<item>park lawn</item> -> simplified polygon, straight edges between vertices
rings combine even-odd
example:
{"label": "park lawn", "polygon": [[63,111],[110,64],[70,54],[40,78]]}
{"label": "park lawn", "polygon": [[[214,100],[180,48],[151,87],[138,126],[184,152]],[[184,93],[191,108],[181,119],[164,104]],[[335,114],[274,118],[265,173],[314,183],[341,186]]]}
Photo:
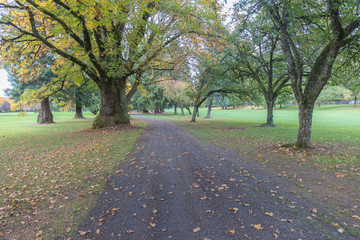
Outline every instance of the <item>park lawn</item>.
{"label": "park lawn", "polygon": [[282,147],[283,144],[295,142],[298,128],[298,112],[295,105],[274,111],[274,117],[277,127],[273,128],[259,127],[266,120],[266,109],[233,109],[223,110],[217,107],[212,111],[210,119],[205,119],[206,109],[200,109],[200,116],[195,123],[191,123],[189,115],[182,116],[173,114],[173,110],[169,110],[164,114],[151,117],[163,120],[173,121],[196,136],[206,144],[211,143],[219,146],[236,150],[243,157],[251,161],[257,162],[276,174],[280,177],[294,186],[294,192],[306,196],[326,208],[331,208],[333,219],[349,219],[354,222],[345,227],[360,238],[359,219],[355,217],[359,215],[359,209],[352,206],[359,206],[360,178],[360,107],[356,108],[346,105],[327,105],[315,110],[313,118],[312,139],[312,149],[296,151],[295,149]]}
{"label": "park lawn", "polygon": [[0,238],[11,239],[50,239],[70,237],[78,235],[76,228],[87,215],[103,190],[108,176],[120,171],[117,167],[131,149],[143,130],[146,124],[141,121],[132,119],[132,126],[109,128],[102,130],[90,130],[93,116],[86,112],[84,120],[72,119],[75,113],[53,113],[56,124],[36,125],[36,114],[32,113],[25,117],[19,118],[16,113],[0,113]]}

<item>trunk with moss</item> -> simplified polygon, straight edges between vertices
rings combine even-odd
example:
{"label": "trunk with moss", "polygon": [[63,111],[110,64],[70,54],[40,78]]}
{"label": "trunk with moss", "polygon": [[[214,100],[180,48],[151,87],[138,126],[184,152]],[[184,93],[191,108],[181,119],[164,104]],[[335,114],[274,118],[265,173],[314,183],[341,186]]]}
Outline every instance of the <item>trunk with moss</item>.
{"label": "trunk with moss", "polygon": [[93,128],[97,129],[98,128],[113,126],[121,124],[129,124],[130,122],[128,112],[126,93],[125,94],[126,86],[126,81],[115,81],[111,79],[103,79],[98,85],[100,89],[101,95],[101,104],[100,111],[98,115],[93,122]]}
{"label": "trunk with moss", "polygon": [[273,112],[275,99],[271,99],[273,100],[267,101],[266,105],[267,103],[267,117],[266,124],[263,125],[265,126],[274,127],[275,125],[274,126],[274,121]]}
{"label": "trunk with moss", "polygon": [[41,101],[41,108],[39,112],[38,118],[37,119],[37,123],[41,124],[46,123],[54,123],[53,120],[53,116],[51,112],[50,105],[49,96]]}
{"label": "trunk with moss", "polygon": [[82,111],[82,106],[80,101],[76,100],[76,104],[75,111],[76,111],[75,118],[78,119],[83,119],[84,117]]}

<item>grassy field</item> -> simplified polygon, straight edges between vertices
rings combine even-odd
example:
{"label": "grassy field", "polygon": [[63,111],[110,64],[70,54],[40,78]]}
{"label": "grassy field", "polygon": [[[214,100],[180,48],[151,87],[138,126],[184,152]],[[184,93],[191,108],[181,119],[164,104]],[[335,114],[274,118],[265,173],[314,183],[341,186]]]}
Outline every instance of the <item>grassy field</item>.
{"label": "grassy field", "polygon": [[[277,128],[253,128],[263,123],[266,121],[266,109],[255,110],[257,109],[236,109],[222,110],[216,107],[211,114],[211,119],[204,119],[207,109],[204,108],[200,109],[200,118],[197,118],[198,124],[211,126],[215,125],[220,128],[232,128],[237,127],[242,128],[242,134],[245,134],[247,139],[266,140],[270,140],[276,142],[295,142],[298,128],[298,109],[294,106],[289,106],[274,111],[274,120]],[[337,105],[323,105],[320,111],[316,108],[313,115],[312,140],[315,142],[325,144],[345,144],[360,147],[360,107],[354,109],[350,104],[349,106]],[[190,120],[190,116],[173,115],[173,110],[168,110],[165,114],[154,116],[159,119],[183,122]]]}
{"label": "grassy field", "polygon": [[72,119],[75,113],[54,113],[54,120],[56,124],[39,125],[35,124],[37,115],[32,113],[25,117],[19,118],[16,113],[0,113],[0,238],[11,239],[54,239],[58,237],[65,239],[64,237],[78,235],[75,231],[76,227],[87,214],[104,188],[107,177],[117,171],[116,167],[119,163],[131,149],[145,126],[144,122],[133,120],[132,126],[102,130],[90,130],[93,116],[85,112],[86,119],[82,120]]}

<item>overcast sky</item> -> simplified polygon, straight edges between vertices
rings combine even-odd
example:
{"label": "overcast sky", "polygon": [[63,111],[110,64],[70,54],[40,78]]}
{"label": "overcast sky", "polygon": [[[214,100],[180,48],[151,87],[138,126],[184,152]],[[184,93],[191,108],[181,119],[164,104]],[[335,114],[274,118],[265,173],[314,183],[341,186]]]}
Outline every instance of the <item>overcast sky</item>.
{"label": "overcast sky", "polygon": [[[5,95],[3,91],[4,89],[9,88],[10,88],[10,84],[7,80],[7,74],[5,70],[1,69],[0,70],[0,97],[4,97]],[[237,1],[238,0],[227,0],[226,8],[228,8],[228,9],[232,7],[233,3]]]}

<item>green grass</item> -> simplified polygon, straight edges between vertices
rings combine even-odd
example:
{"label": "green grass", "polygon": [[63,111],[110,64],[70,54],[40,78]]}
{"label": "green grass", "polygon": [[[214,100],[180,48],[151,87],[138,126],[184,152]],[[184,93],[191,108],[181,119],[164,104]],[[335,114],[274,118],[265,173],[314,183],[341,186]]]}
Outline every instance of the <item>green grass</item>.
{"label": "green grass", "polygon": [[[245,133],[247,138],[254,139],[269,139],[273,141],[280,141],[285,143],[290,142],[295,142],[298,128],[298,109],[294,106],[290,106],[283,109],[274,110],[274,121],[277,126],[276,128],[254,128],[265,122],[266,116],[266,110],[248,109],[234,109],[224,110],[214,109],[211,114],[211,120],[204,119],[207,110],[204,108],[200,109],[200,118],[197,118],[197,121],[206,126],[212,126],[221,129],[240,127],[248,129],[243,129],[242,133]],[[324,105],[319,112],[316,108],[313,115],[312,140],[322,144],[347,144],[356,147],[360,147],[360,107],[356,108],[346,105]],[[174,115],[172,110],[162,115],[155,116],[155,118],[172,121],[185,122],[191,119],[189,115],[182,116],[178,115]]]}
{"label": "green grass", "polygon": [[[116,167],[124,158],[126,153],[130,151],[145,126],[144,122],[134,120],[132,124],[136,127],[128,127],[100,130],[89,130],[93,119],[91,114],[85,112],[85,120],[72,119],[75,113],[54,113],[54,120],[57,124],[35,125],[37,115],[32,113],[25,117],[19,118],[16,113],[0,114],[0,234],[10,239],[35,239],[40,236],[46,239],[52,239],[56,236],[62,236],[74,234],[75,227],[84,218],[95,202],[100,192],[104,189],[106,177],[116,171]],[[2,225],[7,227],[2,229]]]}

